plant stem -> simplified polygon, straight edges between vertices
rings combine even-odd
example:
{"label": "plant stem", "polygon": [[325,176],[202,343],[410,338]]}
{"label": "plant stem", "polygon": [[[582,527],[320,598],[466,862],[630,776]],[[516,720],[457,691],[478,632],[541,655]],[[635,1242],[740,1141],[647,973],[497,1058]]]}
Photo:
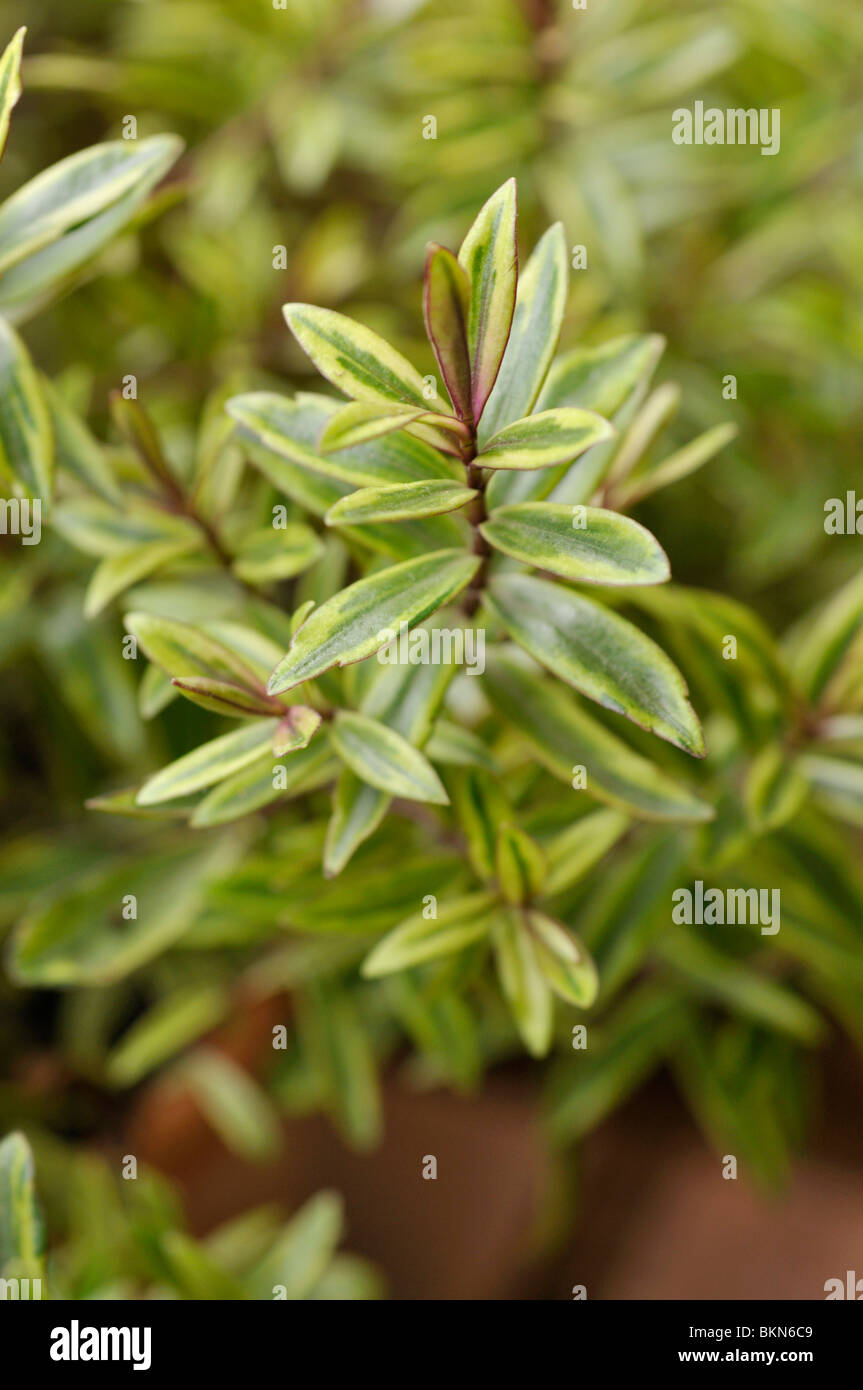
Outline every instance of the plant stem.
{"label": "plant stem", "polygon": [[470,618],[477,611],[487,578],[491,549],[479,529],[487,517],[485,493],[487,477],[483,469],[475,464],[476,452],[476,434],[472,427],[470,442],[464,453],[464,460],[467,471],[467,485],[478,493],[468,505],[466,516],[472,528],[472,554],[481,557],[481,563],[465,594],[462,605],[464,613]]}

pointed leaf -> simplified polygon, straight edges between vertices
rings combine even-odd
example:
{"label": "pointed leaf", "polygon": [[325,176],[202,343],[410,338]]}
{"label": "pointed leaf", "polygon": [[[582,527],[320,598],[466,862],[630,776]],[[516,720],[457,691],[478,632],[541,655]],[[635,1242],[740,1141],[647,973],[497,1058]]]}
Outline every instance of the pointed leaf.
{"label": "pointed leaf", "polygon": [[540,663],[593,700],[694,755],[704,756],[704,743],[699,722],[687,698],[687,686],[680,672],[660,648],[635,626],[609,610],[557,584],[524,575],[504,575],[494,580],[486,597],[490,607],[512,637]]}
{"label": "pointed leaf", "polygon": [[467,340],[470,298],[470,287],[465,271],[450,251],[432,242],[428,252],[425,275],[424,308],[426,328],[451,401],[459,418],[469,421],[473,419],[471,383],[471,363]]}
{"label": "pointed leaf", "polygon": [[33,1153],[27,1140],[21,1132],[13,1131],[0,1142],[0,1278],[39,1277],[41,1260],[44,1248],[44,1228],[36,1197]]}
{"label": "pointed leaf", "polygon": [[529,415],[539,395],[555,350],[566,302],[568,283],[568,260],[564,227],[557,222],[544,234],[519,277],[513,322],[502,364],[492,392],[484,409],[479,436],[481,447],[497,431],[507,424]]}
{"label": "pointed leaf", "polygon": [[283,310],[287,323],[300,345],[323,376],[349,397],[375,404],[405,403],[426,412],[434,408],[434,403],[426,400],[423,393],[423,379],[414,367],[382,338],[364,326],[335,311],[305,304],[286,304]]}
{"label": "pointed leaf", "polygon": [[629,508],[647,496],[695,472],[711,459],[737,435],[737,426],[732,423],[725,423],[706,431],[658,463],[633,473],[630,478],[615,489],[616,505]]}
{"label": "pointed leaf", "polygon": [[561,355],[551,368],[538,402],[539,410],[562,406],[578,406],[594,411],[607,418],[615,414],[638,386],[644,389],[664,348],[665,341],[661,336],[632,334],[617,338],[597,346],[579,347]]}
{"label": "pointed leaf", "polygon": [[479,566],[479,559],[446,549],[387,568],[352,584],[314,610],[296,634],[287,653],[270,678],[268,692],[274,695],[315,677],[336,665],[344,666],[361,660],[380,649],[403,624],[416,624],[447,602],[467,585]]}
{"label": "pointed leaf", "polygon": [[390,802],[387,794],[363,781],[349,767],[343,767],[334,794],[332,815],[328,825],[323,862],[324,875],[328,878],[334,877],[342,871],[356,850],[381,824]]}
{"label": "pointed leaf", "polygon": [[508,902],[515,905],[524,904],[540,892],[546,870],[544,855],[532,839],[516,825],[502,824],[498,828],[495,857],[497,878],[503,895]]}
{"label": "pointed leaf", "polygon": [[477,466],[505,470],[532,470],[551,467],[570,462],[595,444],[613,435],[613,427],[600,416],[580,409],[559,408],[530,416],[504,427],[484,445],[476,460]]}
{"label": "pointed leaf", "polygon": [[424,412],[417,408],[388,406],[381,407],[361,401],[352,401],[337,411],[330,417],[318,442],[318,447],[322,453],[334,452],[378,438],[400,429],[420,418]]}
{"label": "pointed leaf", "polygon": [[161,135],[137,142],[117,141],[96,145],[71,155],[41,173],[14,193],[0,207],[0,270],[6,272],[26,257],[30,257],[71,230],[89,221],[136,189],[149,189],[177,157],[182,146],[177,137]]}
{"label": "pointed leaf", "polygon": [[21,95],[20,68],[23,41],[27,28],[21,27],[17,31],[0,58],[0,157],[4,151],[10,123],[11,113]]}
{"label": "pointed leaf", "polygon": [[203,546],[203,537],[190,533],[186,537],[149,543],[104,558],[93,573],[84,599],[84,613],[87,618],[94,618],[114,599],[155,571]]}
{"label": "pointed leaf", "polygon": [[253,690],[259,687],[254,672],[243,657],[200,629],[189,624],[143,612],[130,612],[124,616],[124,626],[127,632],[135,637],[148,659],[171,677],[203,676],[217,680],[225,680]]}
{"label": "pointed leaf", "polygon": [[524,502],[497,508],[480,528],[485,539],[497,549],[522,562],[578,582],[612,586],[662,583],[670,577],[670,564],[660,545],[646,528],[628,518],[606,509],[542,502]]}
{"label": "pointed leaf", "polygon": [[331,740],[335,752],[362,780],[392,796],[447,805],[449,798],[434,769],[422,753],[392,729],[365,715],[349,711],[338,711],[331,729]]}
{"label": "pointed leaf", "polygon": [[551,897],[563,892],[584,877],[624,834],[630,825],[630,819],[622,813],[611,808],[603,808],[580,818],[544,846],[548,870],[543,887],[543,896]]}
{"label": "pointed leaf", "polygon": [[273,703],[267,698],[234,683],[207,677],[188,676],[182,678],[174,677],[170,683],[192,702],[215,713],[240,718],[250,718],[274,715]]}
{"label": "pointed leaf", "polygon": [[25,346],[13,329],[0,317],[0,477],[4,468],[21,487],[28,497],[47,503],[51,497],[54,462],[54,440],[48,408],[35,369]]}
{"label": "pointed leaf", "polygon": [[52,513],[52,523],[67,542],[86,554],[102,557],[120,555],[148,543],[178,541],[199,544],[200,534],[192,522],[146,502],[123,501],[122,508],[95,497],[76,497],[59,503]]}
{"label": "pointed leaf", "polygon": [[540,968],[534,944],[518,912],[501,910],[495,919],[492,936],[496,966],[502,990],[524,1043],[531,1055],[542,1058],[548,1051],[552,1040],[552,1001],[549,987]]}
{"label": "pointed leaf", "polygon": [[505,653],[495,653],[488,658],[483,687],[498,710],[522,733],[550,772],[571,786],[574,766],[586,768],[588,794],[643,819],[686,822],[711,820],[713,809],[671,778],[656,765],[640,755],[585,712],[559,685],[522,666]]}
{"label": "pointed leaf", "polygon": [[361,972],[365,978],[377,978],[462,950],[487,935],[491,921],[490,914],[497,898],[491,892],[476,892],[438,905],[436,918],[428,918],[420,911],[401,922],[378,943],[363,964]]}
{"label": "pointed leaf", "polygon": [[448,461],[433,448],[401,431],[341,451],[336,455],[323,455],[319,448],[320,437],[336,411],[336,403],[328,398],[306,394],[293,400],[273,392],[260,391],[232,397],[225,407],[238,426],[238,435],[266,447],[268,476],[291,495],[288,479],[294,475],[282,460],[314,475],[347,483],[354,487],[406,483],[435,477],[444,478],[464,475],[453,460]]}
{"label": "pointed leaf", "polygon": [[[48,296],[128,225],[138,210],[182,150],[182,143],[176,136],[162,135],[133,143],[122,141],[81,152],[37,177],[0,207],[0,255],[6,267],[0,276],[0,311],[16,322],[46,302]],[[113,168],[108,167],[115,149]]]}
{"label": "pointed leaf", "polygon": [[279,721],[274,718],[260,720],[208,742],[163,769],[145,782],[138,794],[137,803],[143,806],[159,804],[207,787],[237,772],[260,757],[265,750],[270,751],[273,736]]}
{"label": "pointed leaf", "polygon": [[541,971],[550,987],[565,1001],[582,1008],[589,1008],[596,999],[599,988],[599,979],[594,962],[576,935],[562,925],[538,911],[531,909],[526,912],[526,920],[533,937],[534,948]]}
{"label": "pointed leaf", "polygon": [[109,465],[104,447],[92,434],[86,425],[66,403],[54,383],[42,376],[41,381],[43,393],[49,410],[54,437],[57,465],[105,500],[116,505],[123,501],[123,495]]}
{"label": "pointed leaf", "polygon": [[339,500],[327,511],[325,519],[327,525],[361,525],[365,523],[395,521],[439,514],[456,510],[476,495],[476,491],[461,484],[444,480],[430,480],[393,486],[361,489]]}
{"label": "pointed leaf", "polygon": [[260,528],[245,536],[233,559],[232,568],[237,577],[250,584],[265,584],[293,577],[307,569],[323,554],[323,545],[311,527],[294,521],[281,528],[270,526]]}
{"label": "pointed leaf", "polygon": [[271,748],[237,772],[221,781],[199,802],[190,819],[190,825],[197,829],[224,824],[248,815],[282,799],[289,799],[325,786],[337,775],[339,765],[330,752],[326,739],[320,733],[308,747],[293,750],[284,756],[284,761],[274,763],[274,755]]}
{"label": "pointed leaf", "polygon": [[509,336],[515,305],[518,270],[516,232],[517,200],[515,179],[509,179],[483,206],[460,248],[458,262],[466,273],[470,288],[470,298],[467,335],[471,366],[473,419],[478,422],[496,380]]}

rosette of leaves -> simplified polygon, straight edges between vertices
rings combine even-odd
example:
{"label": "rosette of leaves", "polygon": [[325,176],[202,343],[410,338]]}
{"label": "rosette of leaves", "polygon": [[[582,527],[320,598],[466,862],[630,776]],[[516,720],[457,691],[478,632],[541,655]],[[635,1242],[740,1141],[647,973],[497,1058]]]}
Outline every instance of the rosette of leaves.
{"label": "rosette of leaves", "polygon": [[[252,1208],[199,1240],[187,1231],[182,1209],[171,1186],[152,1172],[140,1174],[134,1182],[119,1183],[105,1161],[39,1136],[36,1142],[39,1164],[25,1134],[13,1131],[0,1141],[0,1279],[40,1280],[43,1300],[130,1300],[163,1299],[204,1301],[267,1300],[366,1300],[381,1297],[383,1283],[371,1263],[338,1249],[344,1229],[342,1200],[336,1192],[319,1191],[286,1223],[275,1208]],[[46,1221],[40,1197],[48,1196],[50,1219]]]}

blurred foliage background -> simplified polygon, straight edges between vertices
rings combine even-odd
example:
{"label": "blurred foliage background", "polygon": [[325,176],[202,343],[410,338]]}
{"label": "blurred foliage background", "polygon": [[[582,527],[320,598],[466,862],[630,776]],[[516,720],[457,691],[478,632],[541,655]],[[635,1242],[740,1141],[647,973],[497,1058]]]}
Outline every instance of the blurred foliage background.
{"label": "blurred foliage background", "polygon": [[[671,556],[675,580],[742,598],[777,633],[859,570],[859,540],[824,534],[824,502],[857,485],[863,406],[863,11],[838,0],[720,0],[589,0],[583,11],[564,0],[314,0],[107,0],[0,3],[0,36],[27,23],[23,87],[0,177],[3,196],[49,164],[92,142],[119,137],[125,115],[135,115],[140,136],[177,131],[187,143],[143,224],[104,251],[71,293],[50,304],[21,328],[34,358],[103,438],[110,431],[107,396],[132,371],[172,458],[191,461],[200,424],[243,382],[308,387],[311,369],[284,329],[280,305],[296,299],[338,308],[385,334],[421,366],[426,359],[417,286],[428,238],[456,244],[479,204],[510,175],[518,176],[521,237],[531,246],[551,220],[563,221],[568,244],[587,248],[587,269],[573,271],[561,344],[599,343],[627,332],[659,332],[669,340],[657,380],[680,383],[679,409],[668,426],[671,447],[732,418],[740,434],[717,459],[638,511]],[[118,655],[116,618],[85,625],[80,606],[87,566],[50,531],[31,553],[2,544],[0,786],[10,843],[0,866],[0,911],[11,924],[40,887],[74,872],[82,857],[129,834],[105,818],[87,822],[80,807],[93,790],[137,777],[166,737],[137,720],[132,680]],[[113,1005],[127,1019],[129,1004],[85,989],[69,999],[36,991],[14,1010],[5,980],[0,1045],[10,1057],[61,1039],[67,1067],[86,1079]],[[747,146],[681,147],[671,143],[671,110],[700,98],[707,106],[781,108],[781,155],[770,158]],[[104,1100],[86,1085],[61,1097],[38,1090],[23,1105],[17,1084],[3,1083],[0,1118],[44,1123],[67,1135],[88,1134],[105,1122]],[[158,987],[183,985],[190,1041],[229,1011],[222,974],[195,950],[160,962]],[[789,1098],[800,1084],[785,1040],[758,1041],[788,1077]],[[167,712],[168,742],[181,749],[195,713],[176,704]],[[726,1038],[718,1068],[733,1077],[754,1040]],[[307,1006],[306,1030],[339,1010],[322,985]],[[621,1027],[653,1025],[662,1012],[647,995]],[[151,1066],[145,1053],[111,1061],[133,1083]],[[859,913],[859,888],[826,881],[821,888]],[[802,829],[796,853],[814,839],[828,862],[823,828]],[[851,1033],[863,1034],[857,996],[845,1009]],[[284,962],[284,984],[303,978],[304,961]],[[389,1022],[365,1020],[387,1051]],[[722,400],[722,379],[737,377],[737,400]],[[286,1070],[280,1086],[288,1100],[301,1082]],[[505,1052],[490,1025],[485,1055]],[[758,1157],[769,1182],[784,1166]],[[286,247],[285,269],[273,270],[274,247]],[[213,1082],[203,1066],[195,1075],[202,1095]],[[757,1078],[746,1101],[753,1113],[760,1107]],[[436,118],[437,139],[422,137],[427,117]]]}

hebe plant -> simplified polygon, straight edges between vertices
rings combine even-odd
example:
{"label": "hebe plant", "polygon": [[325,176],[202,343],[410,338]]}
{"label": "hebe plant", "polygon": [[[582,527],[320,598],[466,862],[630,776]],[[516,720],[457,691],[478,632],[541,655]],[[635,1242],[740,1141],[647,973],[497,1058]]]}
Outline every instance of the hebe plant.
{"label": "hebe plant", "polygon": [[[768,1182],[782,1178],[805,1115],[804,1049],[825,1036],[822,1008],[859,1027],[861,883],[843,822],[860,823],[860,643],[863,591],[855,581],[777,645],[752,612],[720,594],[675,588],[659,542],[622,512],[711,459],[734,429],[722,424],[664,459],[655,445],[675,403],[667,385],[650,388],[663,341],[638,334],[554,354],[566,304],[567,254],[561,227],[552,228],[517,275],[515,186],[510,181],[484,206],[457,255],[433,245],[425,268],[429,358],[417,367],[367,328],[312,305],[288,305],[288,325],[320,373],[345,395],[220,389],[205,404],[195,456],[176,458],[132,388],[113,399],[115,435],[103,446],[61,393],[38,380],[21,346],[2,435],[19,477],[48,455],[58,465],[51,528],[96,564],[82,602],[101,642],[80,651],[57,623],[42,638],[70,692],[102,692],[89,722],[113,741],[115,762],[143,771],[166,741],[180,756],[129,789],[93,796],[91,809],[129,819],[84,830],[70,851],[35,846],[12,882],[6,916],[20,916],[7,960],[18,985],[65,991],[58,1045],[74,1073],[105,1088],[128,1087],[170,1062],[228,1144],[250,1157],[266,1157],[278,1141],[272,1107],[326,1107],[355,1144],[374,1144],[380,1130],[377,1067],[410,1037],[420,1078],[470,1088],[497,1057],[558,1047],[549,1100],[553,1134],[579,1137],[667,1057],[706,1131]],[[290,1035],[262,1089],[209,1048],[188,1049],[239,1005],[288,990],[294,995]],[[717,884],[782,887],[781,934],[669,928],[671,889],[701,877]],[[55,179],[50,235],[75,238],[83,211]],[[150,661],[137,686],[138,712],[154,729],[145,755],[129,690],[141,654]],[[95,160],[87,210],[120,196]],[[67,556],[39,579],[81,597]],[[681,674],[653,637],[672,648],[706,720],[708,753]],[[589,1016],[590,1046],[574,1052],[569,1039]],[[484,659],[461,670],[457,639]],[[122,633],[108,614],[125,599]],[[636,609],[650,636],[620,614]]]}
{"label": "hebe plant", "polygon": [[[254,725],[195,752],[147,782],[137,800],[150,805],[220,782],[204,805],[231,806],[223,778],[235,772],[234,794],[260,803],[280,794],[268,784],[271,738],[279,752],[325,738],[342,764],[324,854],[325,872],[336,874],[381,822],[393,797],[453,809],[474,880],[440,898],[429,882],[426,906],[387,935],[364,964],[364,974],[378,976],[490,942],[503,990],[528,1049],[542,1056],[551,1043],[553,991],[577,1006],[594,1002],[596,971],[580,940],[542,907],[567,877],[550,878],[545,854],[520,825],[487,742],[459,721],[439,728],[423,754],[456,668],[446,662],[421,668],[422,642],[407,641],[409,665],[369,664],[343,684],[309,687],[327,673],[362,662],[434,612],[450,632],[460,595],[462,619],[488,623],[497,641],[485,682],[492,702],[505,703],[515,685],[537,681],[536,666],[515,660],[516,647],[580,692],[694,754],[703,753],[703,739],[681,675],[655,643],[620,616],[559,581],[611,586],[659,583],[669,577],[668,562],[659,544],[643,527],[614,511],[584,505],[610,471],[615,431],[607,420],[577,404],[582,357],[553,359],[566,299],[567,257],[562,226],[545,235],[518,282],[515,182],[509,181],[486,203],[456,256],[439,245],[429,248],[423,301],[427,331],[451,404],[396,351],[371,331],[334,312],[295,303],[284,314],[301,346],[324,376],[352,399],[340,409],[327,397],[252,394],[228,402],[242,435],[314,476],[326,523],[367,548],[410,558],[379,565],[299,619],[290,647],[269,676],[267,697],[286,702]],[[633,758],[584,713],[585,731],[605,752],[591,759],[590,776],[614,803],[630,800],[659,816],[700,819],[710,810],[647,764]],[[468,765],[450,776],[451,797],[433,765],[435,757],[446,766]],[[131,621],[144,646],[158,660],[151,627]],[[306,705],[287,704],[291,691],[306,689]],[[259,773],[237,771],[239,761],[261,765]],[[532,577],[526,567],[556,578]]]}

